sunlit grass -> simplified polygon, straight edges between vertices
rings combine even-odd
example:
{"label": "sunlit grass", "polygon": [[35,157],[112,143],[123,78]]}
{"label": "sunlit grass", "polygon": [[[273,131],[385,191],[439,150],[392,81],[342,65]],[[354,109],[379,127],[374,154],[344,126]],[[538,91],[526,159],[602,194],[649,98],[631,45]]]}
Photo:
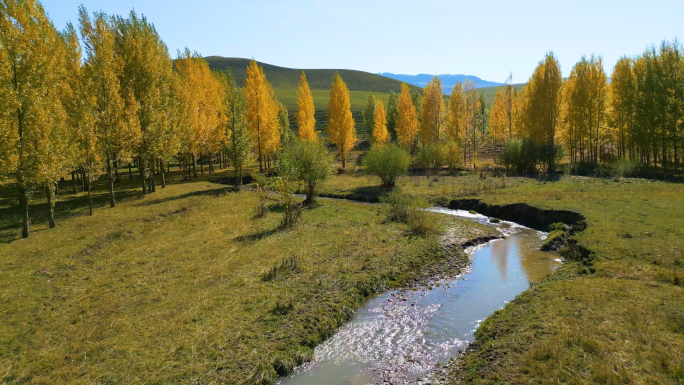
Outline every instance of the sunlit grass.
{"label": "sunlit grass", "polygon": [[[183,181],[179,175],[169,176],[174,183],[142,198],[137,191],[112,209],[100,203],[92,216],[84,215],[81,196],[70,203],[77,208],[73,217],[60,217],[57,228],[48,230],[36,219],[32,236],[0,245],[0,375],[4,382],[60,383],[69,382],[96,383],[269,383],[311,355],[313,347],[336,330],[371,292],[407,284],[451,258],[438,248],[438,233],[415,237],[406,225],[387,222],[376,206],[326,200],[303,213],[303,222],[292,230],[279,229],[282,213],[277,201],[268,199],[269,212],[262,218],[253,218],[258,195],[247,191],[233,194],[228,187],[203,180]],[[282,268],[286,261],[295,259],[297,268]],[[438,216],[436,222],[445,224],[456,219]],[[133,184],[118,191],[134,190]],[[273,268],[280,271],[269,277]]]}

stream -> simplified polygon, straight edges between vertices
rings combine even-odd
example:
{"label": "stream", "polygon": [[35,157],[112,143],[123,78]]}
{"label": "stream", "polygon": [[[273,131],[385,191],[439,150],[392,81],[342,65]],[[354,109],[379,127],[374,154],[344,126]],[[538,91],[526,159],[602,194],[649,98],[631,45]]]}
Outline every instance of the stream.
{"label": "stream", "polygon": [[496,227],[505,238],[466,249],[472,260],[472,265],[460,276],[452,280],[438,282],[430,287],[423,287],[413,290],[393,290],[370,298],[356,313],[350,322],[341,327],[336,334],[315,348],[313,360],[296,368],[292,374],[280,381],[280,385],[311,385],[318,384],[341,385],[386,383],[411,383],[426,375],[439,364],[443,364],[474,340],[474,333],[483,320],[528,288],[530,282],[539,280],[557,268],[561,263],[555,252],[543,252],[539,250],[547,234],[510,222],[490,223],[488,217],[459,210],[435,208],[431,211],[467,218]]}

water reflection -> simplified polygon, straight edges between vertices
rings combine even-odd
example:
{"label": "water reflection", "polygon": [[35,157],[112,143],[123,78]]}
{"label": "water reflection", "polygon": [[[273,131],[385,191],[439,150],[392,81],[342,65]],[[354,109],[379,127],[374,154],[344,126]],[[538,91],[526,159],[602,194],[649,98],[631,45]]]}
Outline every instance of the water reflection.
{"label": "water reflection", "polygon": [[[280,382],[287,385],[329,384],[334,385],[365,384],[385,381],[395,383],[414,381],[439,363],[443,363],[473,340],[473,333],[484,319],[530,286],[529,282],[540,279],[558,266],[553,253],[539,251],[545,234],[515,224],[504,223],[497,225],[507,237],[471,250],[473,257],[472,267],[462,278],[428,290],[388,292],[369,300],[357,313],[351,321],[340,329],[335,335],[315,349],[314,360],[296,369],[295,373]],[[484,223],[486,218],[472,218]]]}

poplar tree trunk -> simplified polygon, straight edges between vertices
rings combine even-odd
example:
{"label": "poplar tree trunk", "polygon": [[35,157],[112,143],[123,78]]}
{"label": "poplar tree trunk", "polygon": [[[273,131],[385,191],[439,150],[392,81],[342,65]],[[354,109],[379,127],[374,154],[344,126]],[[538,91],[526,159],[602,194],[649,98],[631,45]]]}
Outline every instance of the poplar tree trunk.
{"label": "poplar tree trunk", "polygon": [[75,193],[77,192],[76,183],[75,175],[76,175],[75,171],[72,171],[71,176],[72,177],[73,191]]}
{"label": "poplar tree trunk", "polygon": [[143,164],[142,157],[139,157],[138,162],[138,167],[139,173],[141,177],[142,191],[143,195],[146,195],[146,179],[145,170],[143,166]]}
{"label": "poplar tree trunk", "polygon": [[115,204],[114,183],[114,176],[111,157],[108,151],[106,156],[107,166],[109,176],[110,204],[111,208],[115,207],[116,202]]}
{"label": "poplar tree trunk", "polygon": [[[92,199],[91,192],[90,183],[88,183],[88,188],[87,188],[89,207],[89,215],[93,216]],[[90,180],[90,175],[89,172],[87,177],[89,182]]]}
{"label": "poplar tree trunk", "polygon": [[19,183],[17,183],[19,191],[20,207],[22,212],[23,222],[22,234],[22,238],[28,238],[30,233],[29,209],[28,196],[28,191],[23,186],[23,181],[21,177],[17,178]]}
{"label": "poplar tree trunk", "polygon": [[192,165],[194,178],[197,178],[196,167],[196,161],[194,153],[192,155]]}
{"label": "poplar tree trunk", "polygon": [[86,191],[86,184],[85,171],[83,167],[79,170],[80,175],[82,191]]}
{"label": "poplar tree trunk", "polygon": [[200,152],[199,160],[201,172],[201,175],[204,175],[203,164],[203,154]]}
{"label": "poplar tree trunk", "polygon": [[54,192],[53,188],[49,182],[46,187],[47,198],[48,208],[48,215],[49,225],[50,229],[55,227],[54,216]]}
{"label": "poplar tree trunk", "polygon": [[131,162],[128,163],[129,179],[132,180],[133,180],[132,171],[132,167]]}
{"label": "poplar tree trunk", "polygon": [[166,187],[165,174],[164,169],[164,165],[162,160],[160,160],[161,165],[160,169],[161,179],[161,187],[164,188]]}
{"label": "poplar tree trunk", "polygon": [[114,172],[115,174],[114,181],[115,183],[119,183],[118,164],[117,156],[115,155],[114,154],[113,161]]}
{"label": "poplar tree trunk", "polygon": [[153,168],[150,169],[149,186],[149,193],[156,192],[156,191],[154,178],[157,171],[155,168],[157,167],[156,162],[156,158],[154,163],[152,165]]}

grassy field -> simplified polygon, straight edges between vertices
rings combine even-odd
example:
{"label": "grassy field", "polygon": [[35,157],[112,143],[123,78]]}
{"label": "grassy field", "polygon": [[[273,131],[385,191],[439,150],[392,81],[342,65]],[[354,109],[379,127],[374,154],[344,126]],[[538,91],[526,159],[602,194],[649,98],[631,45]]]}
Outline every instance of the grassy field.
{"label": "grassy field", "polygon": [[[634,383],[682,384],[684,378],[684,185],[636,179],[610,179],[575,177],[564,177],[557,181],[549,182],[526,178],[481,177],[470,175],[460,176],[402,177],[397,184],[404,191],[446,203],[450,198],[477,197],[490,204],[526,203],[543,208],[564,209],[582,213],[587,219],[589,228],[576,236],[579,243],[594,253],[584,262],[567,262],[559,270],[534,285],[504,308],[487,319],[476,333],[477,341],[463,358],[452,365],[448,376],[449,383],[546,383],[551,380],[566,383],[600,383],[611,384]],[[326,186],[323,193],[342,197],[347,196],[361,199],[382,193],[374,177],[342,175]]]}
{"label": "grassy field", "polygon": [[[188,182],[172,171],[169,187],[142,198],[136,181],[128,181],[124,172],[117,192],[124,200],[114,209],[107,208],[105,181],[96,185],[96,215],[87,217],[84,194],[69,192],[70,181],[63,182],[56,229],[48,229],[39,204],[32,211],[34,233],[29,240],[18,240],[20,223],[12,184],[0,189],[0,256],[0,314],[0,374],[5,382],[49,383],[74,381],[86,383],[157,382],[267,382],[310,355],[313,346],[336,329],[369,292],[385,287],[396,287],[418,278],[426,268],[442,263],[447,256],[434,252],[435,236],[412,237],[404,225],[385,222],[375,206],[327,200],[304,212],[305,224],[291,231],[277,230],[281,212],[276,201],[269,201],[271,212],[263,219],[252,218],[257,197],[251,192],[236,193],[209,181],[222,176],[223,172]],[[405,176],[398,179],[397,188],[445,205],[452,199],[477,197],[492,205],[524,202],[538,207],[571,210],[585,215],[589,227],[575,238],[593,253],[581,262],[568,262],[483,322],[468,353],[448,366],[448,383],[582,383],[635,383],[682,384],[684,373],[684,185],[638,179],[591,178],[567,176],[554,181],[464,173],[460,175]],[[385,192],[377,178],[349,172],[335,177],[321,188],[324,195],[376,201]],[[295,267],[279,267],[285,259],[295,257]],[[264,279],[274,266],[278,272],[275,279]]]}
{"label": "grassy field", "polygon": [[[430,269],[448,264],[455,259],[438,248],[438,235],[413,236],[405,225],[386,222],[376,206],[327,200],[303,212],[304,222],[293,230],[280,230],[281,209],[276,200],[268,199],[269,212],[264,218],[253,218],[258,196],[251,191],[236,192],[211,180],[224,176],[224,172],[184,182],[178,171],[171,171],[169,187],[143,197],[138,191],[138,183],[123,177],[116,190],[121,200],[114,209],[106,207],[107,190],[102,181],[95,186],[95,215],[85,215],[85,195],[69,192],[69,181],[62,183],[56,229],[48,229],[36,206],[32,207],[33,233],[29,239],[18,239],[19,223],[11,184],[2,188],[2,242],[0,250],[0,380],[5,383],[269,383],[311,355],[313,347],[336,330],[369,293],[388,287],[399,287],[421,278]],[[465,224],[451,217],[436,216],[437,222]]]}

